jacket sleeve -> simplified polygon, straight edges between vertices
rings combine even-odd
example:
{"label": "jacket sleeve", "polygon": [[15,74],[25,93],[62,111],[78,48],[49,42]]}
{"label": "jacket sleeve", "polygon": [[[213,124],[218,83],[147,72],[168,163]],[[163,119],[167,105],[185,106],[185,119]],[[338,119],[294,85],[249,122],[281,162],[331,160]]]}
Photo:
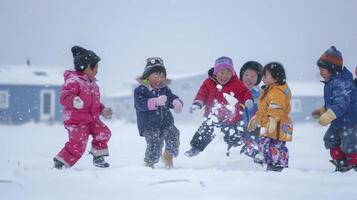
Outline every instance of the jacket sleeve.
{"label": "jacket sleeve", "polygon": [[350,94],[351,89],[352,91],[352,82],[339,79],[340,80],[335,80],[337,81],[333,83],[332,94],[332,102],[330,107],[327,107],[328,110],[329,108],[335,113],[336,117],[340,117],[341,116],[345,113],[348,108],[350,104],[351,99]]}
{"label": "jacket sleeve", "polygon": [[200,102],[204,105],[205,105],[208,97],[208,88],[209,86],[207,85],[209,80],[207,78],[202,85],[201,85],[199,90],[198,91],[194,100],[194,101],[198,101]]}
{"label": "jacket sleeve", "polygon": [[149,111],[149,109],[147,105],[148,103],[149,97],[147,96],[146,89],[144,87],[140,86],[134,90],[134,104],[137,111]]}
{"label": "jacket sleeve", "polygon": [[239,80],[237,81],[239,85],[237,88],[237,97],[240,103],[243,104],[247,101],[245,100],[252,99],[253,101],[253,97],[250,90],[244,85],[242,81]]}
{"label": "jacket sleeve", "polygon": [[72,80],[74,79],[67,79],[63,85],[61,91],[60,99],[60,103],[66,108],[73,108],[73,100],[75,96],[79,96],[79,89],[80,87],[78,82],[74,81]]}
{"label": "jacket sleeve", "polygon": [[182,106],[183,104],[183,103],[181,99],[176,95],[172,93],[171,89],[168,87],[167,86],[167,90],[166,94],[168,99],[168,107],[170,108],[174,108],[173,103],[174,100],[177,99],[181,102]]}

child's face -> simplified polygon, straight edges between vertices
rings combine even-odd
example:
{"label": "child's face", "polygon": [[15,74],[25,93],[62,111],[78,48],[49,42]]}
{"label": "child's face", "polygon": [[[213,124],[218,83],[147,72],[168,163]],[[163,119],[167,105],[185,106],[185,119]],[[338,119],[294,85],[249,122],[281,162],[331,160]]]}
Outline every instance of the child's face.
{"label": "child's face", "polygon": [[319,67],[320,72],[320,76],[326,81],[330,80],[332,74],[325,68]]}
{"label": "child's face", "polygon": [[269,86],[275,83],[276,82],[277,82],[272,76],[270,72],[268,71],[266,71],[263,77],[263,83],[267,86]]}
{"label": "child's face", "polygon": [[98,63],[97,63],[94,68],[92,68],[88,66],[84,71],[84,72],[92,82],[94,80],[96,75],[98,71]]}
{"label": "child's face", "polygon": [[255,86],[255,83],[256,85],[258,79],[258,75],[257,75],[256,71],[255,71],[251,69],[248,69],[244,71],[242,79],[243,83],[250,89]]}
{"label": "child's face", "polygon": [[223,69],[219,71],[218,71],[216,75],[217,81],[222,85],[224,85],[230,81],[233,75],[231,71],[227,69]]}
{"label": "child's face", "polygon": [[166,80],[165,74],[161,72],[153,72],[155,73],[151,73],[148,77],[148,80],[151,87],[156,88],[156,89],[161,87],[163,82]]}

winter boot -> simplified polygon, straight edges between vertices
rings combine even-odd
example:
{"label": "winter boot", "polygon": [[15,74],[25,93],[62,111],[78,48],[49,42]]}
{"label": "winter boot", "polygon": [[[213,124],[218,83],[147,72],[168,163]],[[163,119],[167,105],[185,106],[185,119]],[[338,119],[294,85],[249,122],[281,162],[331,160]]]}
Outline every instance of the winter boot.
{"label": "winter boot", "polygon": [[165,150],[162,156],[162,160],[164,163],[165,167],[169,169],[173,168],[173,157]]}
{"label": "winter boot", "polygon": [[150,167],[150,168],[154,169],[154,164],[151,163],[147,163],[146,161],[145,165],[146,167]]}
{"label": "winter boot", "polygon": [[330,162],[334,165],[335,165],[336,168],[335,171],[342,172],[342,173],[345,172],[349,171],[351,169],[347,164],[346,160],[344,159],[340,159],[342,160],[330,160]]}
{"label": "winter boot", "polygon": [[98,157],[93,156],[93,163],[95,167],[104,168],[106,168],[110,166],[110,164],[105,161],[104,156],[96,156]]}
{"label": "winter boot", "polygon": [[284,168],[283,166],[280,166],[276,164],[268,164],[266,170],[269,171],[281,172]]}
{"label": "winter boot", "polygon": [[253,158],[254,163],[262,165],[264,164],[264,156],[262,154],[258,153],[257,152]]}
{"label": "winter boot", "polygon": [[185,155],[188,157],[192,157],[198,155],[200,152],[201,151],[193,147],[191,149],[185,152]]}
{"label": "winter boot", "polygon": [[57,159],[58,158],[55,158],[53,159],[54,163],[54,168],[59,169],[59,170],[63,169],[64,166],[65,168],[65,164]]}

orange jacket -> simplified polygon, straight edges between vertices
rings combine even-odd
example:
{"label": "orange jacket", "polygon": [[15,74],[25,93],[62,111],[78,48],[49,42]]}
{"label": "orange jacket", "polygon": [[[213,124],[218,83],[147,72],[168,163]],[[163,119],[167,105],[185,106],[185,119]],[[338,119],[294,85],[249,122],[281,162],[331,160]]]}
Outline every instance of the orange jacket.
{"label": "orange jacket", "polygon": [[[286,82],[284,85],[280,85],[274,84],[266,88],[260,95],[258,99],[258,110],[256,114],[257,119],[258,123],[261,127],[261,136],[267,137],[278,140],[283,141],[292,141],[292,134],[293,128],[291,120],[288,115],[291,109],[290,104],[291,96],[291,92]],[[269,117],[275,118],[277,125],[274,131],[268,134]]]}

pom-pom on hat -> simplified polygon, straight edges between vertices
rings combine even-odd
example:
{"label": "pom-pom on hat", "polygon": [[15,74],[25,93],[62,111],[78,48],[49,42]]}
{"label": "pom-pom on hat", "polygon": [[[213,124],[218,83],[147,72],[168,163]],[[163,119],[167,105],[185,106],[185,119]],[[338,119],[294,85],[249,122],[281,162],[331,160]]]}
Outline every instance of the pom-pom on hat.
{"label": "pom-pom on hat", "polygon": [[96,55],[93,51],[85,49],[85,48],[78,46],[73,46],[71,49],[71,53],[72,51],[74,62],[73,60],[75,70],[78,71],[83,71],[89,65],[93,65],[97,64],[100,60],[100,57]]}
{"label": "pom-pom on hat", "polygon": [[332,46],[324,52],[318,60],[317,63],[318,66],[324,68],[328,69],[329,71],[333,73],[334,72],[341,71],[342,69],[343,64],[343,60],[341,52],[337,50],[335,46]]}
{"label": "pom-pom on hat", "polygon": [[257,83],[256,81],[255,85],[259,85],[262,79],[263,73],[263,68],[261,64],[255,61],[249,61],[247,62],[241,67],[240,72],[240,80],[243,80],[243,75],[246,70],[250,69],[255,71],[257,75]]}
{"label": "pom-pom on hat", "polygon": [[147,58],[147,63],[144,69],[144,71],[142,75],[142,78],[145,79],[151,74],[156,72],[160,72],[164,73],[164,74],[166,78],[166,69],[163,62],[162,58],[158,57],[149,57],[151,58]]}
{"label": "pom-pom on hat", "polygon": [[227,69],[231,71],[233,75],[234,73],[235,75],[235,71],[233,66],[233,62],[231,58],[223,56],[224,57],[218,57],[220,58],[216,59],[213,73],[215,76],[220,70],[225,69]]}

